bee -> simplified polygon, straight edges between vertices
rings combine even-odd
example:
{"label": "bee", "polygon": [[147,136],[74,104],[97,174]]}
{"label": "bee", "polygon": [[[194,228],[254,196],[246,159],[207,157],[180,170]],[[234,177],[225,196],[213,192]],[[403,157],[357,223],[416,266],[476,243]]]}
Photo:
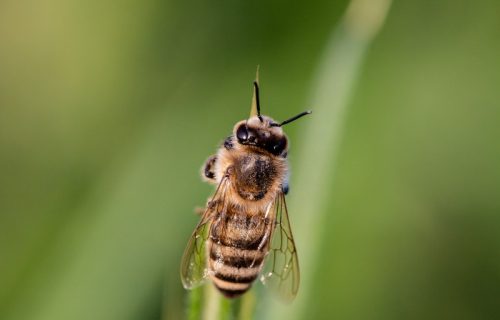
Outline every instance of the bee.
{"label": "bee", "polygon": [[259,87],[257,79],[254,83],[253,110],[254,116],[236,123],[230,136],[223,141],[216,154],[209,157],[202,168],[202,178],[210,183],[217,185],[215,192],[208,202],[184,252],[181,265],[181,277],[183,285],[186,289],[195,288],[209,279],[222,294],[229,298],[235,298],[245,293],[259,276],[261,281],[284,300],[291,301],[297,294],[300,279],[297,253],[289,221],[285,197],[288,191],[288,139],[281,127],[312,112],[306,111],[280,123],[260,113]]}

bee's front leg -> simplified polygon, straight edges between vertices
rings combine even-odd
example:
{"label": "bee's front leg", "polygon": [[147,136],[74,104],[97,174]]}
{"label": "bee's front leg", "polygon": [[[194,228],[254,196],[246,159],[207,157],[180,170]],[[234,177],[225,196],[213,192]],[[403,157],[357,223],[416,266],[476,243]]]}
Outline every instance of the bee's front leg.
{"label": "bee's front leg", "polygon": [[282,185],[282,190],[283,194],[287,195],[289,191],[290,187],[289,189],[289,185],[287,181],[286,183]]}
{"label": "bee's front leg", "polygon": [[211,183],[215,183],[216,182],[215,171],[215,163],[217,159],[217,155],[211,155],[205,162],[205,163],[202,168],[202,178],[207,181]]}
{"label": "bee's front leg", "polygon": [[290,188],[289,185],[289,178],[288,174],[287,174],[282,184],[281,189],[282,187],[282,191],[286,196],[288,193]]}
{"label": "bee's front leg", "polygon": [[206,209],[207,208],[197,206],[197,207],[194,208],[194,213],[197,215],[201,216],[205,213]]}
{"label": "bee's front leg", "polygon": [[195,207],[194,212],[199,215],[202,216],[206,211],[210,210],[214,210],[216,204],[218,200],[214,200],[208,199],[205,207]]}

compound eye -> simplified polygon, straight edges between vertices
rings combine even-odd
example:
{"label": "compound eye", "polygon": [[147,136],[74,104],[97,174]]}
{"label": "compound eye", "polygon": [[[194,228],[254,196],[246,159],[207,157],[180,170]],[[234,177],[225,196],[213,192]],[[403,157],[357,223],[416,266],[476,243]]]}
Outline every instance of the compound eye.
{"label": "compound eye", "polygon": [[237,138],[240,142],[245,141],[248,139],[248,131],[246,125],[247,124],[243,124],[239,126],[236,132],[236,134]]}
{"label": "compound eye", "polygon": [[286,138],[282,138],[278,140],[277,140],[273,146],[273,150],[272,153],[278,155],[282,153],[286,147],[287,143]]}

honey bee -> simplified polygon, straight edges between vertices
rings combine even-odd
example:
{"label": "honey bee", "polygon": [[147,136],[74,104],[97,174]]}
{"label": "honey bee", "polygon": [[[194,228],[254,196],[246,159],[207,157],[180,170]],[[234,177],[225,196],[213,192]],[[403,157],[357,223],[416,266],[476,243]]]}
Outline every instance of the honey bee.
{"label": "honey bee", "polygon": [[288,191],[288,166],[287,162],[288,140],[282,128],[284,125],[312,112],[306,111],[280,123],[260,113],[259,86],[255,80],[254,87],[253,109],[256,114],[247,119],[236,123],[230,136],[224,140],[217,153],[209,157],[202,168],[202,176],[204,180],[217,185],[215,193],[208,201],[201,218],[190,239],[183,255],[181,266],[181,278],[185,289],[192,289],[210,279],[218,290],[227,298],[235,298],[246,292],[260,275],[260,280],[280,297],[289,302],[297,295],[300,280],[298,259],[290,225],[285,198]]}

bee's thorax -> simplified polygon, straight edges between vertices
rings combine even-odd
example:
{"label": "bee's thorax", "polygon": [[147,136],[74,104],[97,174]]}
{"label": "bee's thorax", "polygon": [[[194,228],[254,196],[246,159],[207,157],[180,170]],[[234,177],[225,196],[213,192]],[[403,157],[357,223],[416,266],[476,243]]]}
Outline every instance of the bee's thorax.
{"label": "bee's thorax", "polygon": [[265,206],[272,202],[276,196],[277,192],[281,190],[281,187],[285,182],[287,174],[287,159],[262,152],[256,152],[256,150],[250,150],[248,146],[235,145],[231,150],[221,148],[217,156],[216,171],[216,178],[219,182],[230,167],[231,191],[231,199],[237,204],[244,207],[258,206],[255,211],[261,211],[265,209]]}

